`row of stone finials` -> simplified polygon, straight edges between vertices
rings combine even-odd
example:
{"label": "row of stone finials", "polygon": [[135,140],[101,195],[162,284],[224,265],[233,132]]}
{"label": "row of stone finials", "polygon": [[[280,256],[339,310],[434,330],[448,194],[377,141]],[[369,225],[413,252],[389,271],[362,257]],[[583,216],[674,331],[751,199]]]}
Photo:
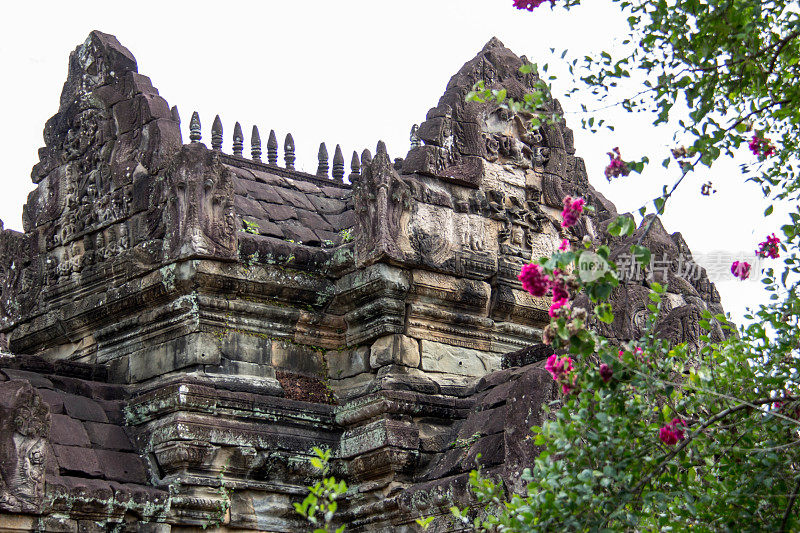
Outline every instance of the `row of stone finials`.
{"label": "row of stone finials", "polygon": [[[343,182],[345,170],[343,154],[340,146],[337,143],[333,159],[332,172],[333,179],[339,182]],[[287,133],[284,143],[284,160],[286,169],[295,170],[294,164],[296,160],[294,140],[291,133]],[[216,115],[211,131],[211,149],[217,151],[222,151],[223,135],[223,129],[220,117]],[[262,145],[258,127],[254,124],[251,135],[251,159],[258,162],[262,162]],[[318,177],[328,178],[329,164],[326,144],[321,142],[318,153],[318,167],[316,173]],[[271,129],[267,144],[267,164],[278,165],[278,144],[275,131]],[[237,121],[234,128],[232,150],[234,156],[243,157],[244,139],[240,123]],[[371,158],[370,150],[364,149],[360,161],[358,154],[354,151],[351,160],[351,172],[350,177],[360,175],[361,164],[366,164]],[[201,141],[201,124],[198,112],[192,114],[190,125],[190,141],[196,143]],[[416,135],[417,125],[413,126],[411,132],[411,147],[418,146],[422,143]]]}

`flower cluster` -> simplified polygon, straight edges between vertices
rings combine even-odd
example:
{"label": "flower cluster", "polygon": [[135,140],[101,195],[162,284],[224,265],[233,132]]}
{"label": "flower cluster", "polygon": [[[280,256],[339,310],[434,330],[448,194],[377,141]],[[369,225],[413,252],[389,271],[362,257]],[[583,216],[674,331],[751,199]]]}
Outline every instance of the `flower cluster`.
{"label": "flower cluster", "polygon": [[686,423],[676,417],[672,422],[660,428],[659,433],[659,437],[662,442],[668,445],[673,445],[685,438],[684,431],[678,426],[686,427]]}
{"label": "flower cluster", "polygon": [[629,176],[630,170],[626,162],[622,161],[620,151],[618,147],[614,147],[611,152],[607,153],[610,159],[610,163],[605,169],[605,176],[610,183],[612,178],[616,178],[620,176]]}
{"label": "flower cluster", "polygon": [[[547,0],[514,0],[513,6],[518,9],[531,11],[545,2]],[[551,8],[555,4],[555,0],[549,0],[551,4]]]}
{"label": "flower cluster", "polygon": [[776,153],[775,147],[769,139],[761,137],[757,134],[755,134],[749,143],[749,148],[755,156],[766,157]]}
{"label": "flower cluster", "polygon": [[573,368],[571,357],[567,356],[560,358],[555,354],[553,354],[546,360],[545,369],[552,375],[553,379],[562,385],[562,392],[567,395],[574,389],[577,376],[571,375]]}
{"label": "flower cluster", "polygon": [[745,280],[749,277],[751,265],[744,261],[735,261],[732,263],[731,270],[732,274],[741,280]]}
{"label": "flower cluster", "polygon": [[525,264],[522,268],[518,278],[522,283],[524,290],[535,296],[541,297],[546,295],[550,291],[552,295],[552,303],[549,311],[549,315],[554,318],[558,317],[562,313],[561,309],[568,310],[569,308],[570,290],[576,290],[578,287],[574,276],[569,276],[557,269],[554,271],[552,276],[548,275],[541,265],[533,264]]}
{"label": "flower cluster", "polygon": [[583,198],[574,199],[570,196],[566,196],[563,201],[564,209],[563,207],[562,216],[563,220],[561,226],[567,228],[572,226],[577,223],[582,213],[585,202]]}
{"label": "flower cluster", "polygon": [[780,243],[780,239],[776,237],[774,233],[770,236],[767,236],[766,241],[759,243],[760,249],[755,252],[759,257],[770,258],[779,258],[779,251],[778,244]]}
{"label": "flower cluster", "polygon": [[523,289],[535,296],[544,296],[549,288],[551,281],[541,265],[531,264],[525,264],[522,268],[518,278],[522,283]]}
{"label": "flower cluster", "polygon": [[562,242],[559,247],[559,251],[565,251],[569,250],[571,246],[569,240],[567,239],[563,239]]}

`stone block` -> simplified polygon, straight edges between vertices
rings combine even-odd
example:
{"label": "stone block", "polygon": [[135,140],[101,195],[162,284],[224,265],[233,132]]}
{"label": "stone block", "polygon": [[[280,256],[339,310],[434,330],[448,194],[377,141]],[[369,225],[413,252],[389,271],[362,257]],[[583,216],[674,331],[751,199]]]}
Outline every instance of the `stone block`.
{"label": "stone block", "polygon": [[449,373],[468,376],[481,377],[493,371],[500,369],[502,357],[494,353],[459,347],[426,340],[421,340],[421,353],[422,367],[424,371]]}
{"label": "stone block", "polygon": [[128,436],[123,429],[119,425],[93,422],[86,422],[84,426],[92,443],[96,447],[112,450],[131,451],[134,449]]}
{"label": "stone block", "polygon": [[362,346],[353,350],[335,351],[330,351],[325,354],[328,370],[328,376],[333,379],[341,379],[351,377],[361,373],[370,371],[370,364],[369,360],[370,348],[366,346]]}
{"label": "stone block", "polygon": [[369,360],[371,368],[377,368],[391,364],[399,364],[414,368],[418,367],[420,363],[420,348],[417,340],[401,334],[392,334],[377,339],[372,345],[370,351]]}
{"label": "stone block", "polygon": [[241,334],[234,331],[228,331],[222,338],[220,344],[220,352],[222,356],[231,360],[241,361],[251,363],[270,363],[270,350],[271,344],[269,340],[257,336]]}
{"label": "stone block", "polygon": [[64,414],[52,414],[51,421],[50,439],[55,444],[87,447],[91,446],[91,441],[82,423]]}
{"label": "stone block", "polygon": [[3,369],[2,373],[6,375],[9,380],[18,380],[30,382],[33,387],[40,388],[53,388],[53,383],[48,379],[36,373],[23,370]]}
{"label": "stone block", "polygon": [[129,378],[131,382],[138,382],[192,365],[201,364],[220,364],[219,341],[210,334],[202,334],[192,334],[132,353],[129,357]]}
{"label": "stone block", "polygon": [[322,372],[323,366],[323,359],[321,353],[306,346],[292,343],[288,341],[278,340],[273,340],[271,348],[272,356],[272,365],[276,368],[299,374],[319,376]]}
{"label": "stone block", "polygon": [[95,452],[101,463],[104,474],[107,479],[117,481],[123,483],[132,483],[143,484],[147,482],[147,477],[143,462],[139,455],[132,453],[104,450],[96,450]]}
{"label": "stone block", "polygon": [[54,444],[53,448],[57,461],[61,475],[76,475],[92,477],[98,477],[102,476],[102,469],[100,463],[94,450],[87,448],[76,446],[66,446]]}
{"label": "stone block", "polygon": [[73,418],[85,421],[107,423],[108,419],[102,407],[95,401],[89,398],[71,394],[65,394],[63,398],[64,408],[66,413]]}
{"label": "stone block", "polygon": [[43,401],[49,405],[51,414],[64,414],[64,407],[63,394],[49,389],[40,389],[36,392],[42,397]]}

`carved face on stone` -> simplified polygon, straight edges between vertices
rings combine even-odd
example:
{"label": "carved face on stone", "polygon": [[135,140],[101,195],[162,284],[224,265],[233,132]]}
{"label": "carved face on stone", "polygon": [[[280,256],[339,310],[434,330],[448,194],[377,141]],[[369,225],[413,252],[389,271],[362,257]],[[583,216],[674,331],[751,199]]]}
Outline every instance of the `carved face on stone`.
{"label": "carved face on stone", "polygon": [[0,385],[0,509],[27,512],[36,511],[41,504],[44,493],[44,480],[46,456],[46,440],[49,432],[50,420],[49,408],[28,382],[20,381],[8,381]]}
{"label": "carved face on stone", "polygon": [[167,207],[164,211],[164,220],[168,235],[167,243],[169,256],[187,255],[235,256],[237,247],[235,217],[233,203],[233,177],[231,171],[222,165],[218,155],[198,145],[189,145],[182,148],[168,171],[166,197]]}

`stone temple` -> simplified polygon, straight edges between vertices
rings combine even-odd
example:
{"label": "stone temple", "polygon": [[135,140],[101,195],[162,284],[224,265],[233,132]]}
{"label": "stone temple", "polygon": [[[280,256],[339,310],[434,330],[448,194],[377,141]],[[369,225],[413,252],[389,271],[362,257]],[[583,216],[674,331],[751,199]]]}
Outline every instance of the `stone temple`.
{"label": "stone temple", "polygon": [[[330,164],[323,144],[316,175],[294,170],[294,141],[287,135],[281,150],[273,132],[264,146],[255,128],[246,154],[241,126],[233,128],[233,154],[221,152],[223,125],[215,121],[206,147],[198,115],[192,116],[189,143],[183,142],[177,109],[169,106],[116,37],[95,31],[72,54],[57,114],[47,121],[32,179],[37,185],[24,207],[24,232],[0,231],[0,531],[188,531],[208,528],[235,531],[304,531],[308,527],[293,510],[317,475],[308,460],[315,445],[332,450],[334,473],[350,486],[337,517],[351,531],[415,531],[418,516],[436,516],[432,531],[458,530],[447,518],[451,504],[470,504],[466,474],[479,463],[487,474],[504,478],[510,490],[521,490],[520,471],[537,456],[527,428],[540,423],[559,394],[541,361],[552,353],[540,341],[549,302],[524,292],[516,277],[523,263],[554,251],[564,237],[578,243],[585,235],[624,254],[633,239],[612,239],[605,229],[617,214],[613,205],[590,186],[582,159],[576,156],[572,132],[562,123],[531,131],[528,117],[489,104],[465,103],[465,95],[479,79],[520,99],[537,78],[517,72],[523,61],[494,38],[452,77],[443,96],[414,133],[407,157],[391,159],[380,141],[373,156],[367,149],[347,165],[338,146]],[[657,330],[674,342],[698,343],[700,311],[721,312],[720,297],[704,273],[691,279],[677,275],[677,256],[690,253],[680,234],[668,234],[657,220],[644,242],[668,264],[656,277],[670,286]],[[613,293],[616,321],[602,332],[620,341],[639,337],[644,322],[647,280],[624,284]],[[583,196],[597,211],[567,231],[559,225],[564,195]],[[544,111],[561,109],[553,99]]]}

